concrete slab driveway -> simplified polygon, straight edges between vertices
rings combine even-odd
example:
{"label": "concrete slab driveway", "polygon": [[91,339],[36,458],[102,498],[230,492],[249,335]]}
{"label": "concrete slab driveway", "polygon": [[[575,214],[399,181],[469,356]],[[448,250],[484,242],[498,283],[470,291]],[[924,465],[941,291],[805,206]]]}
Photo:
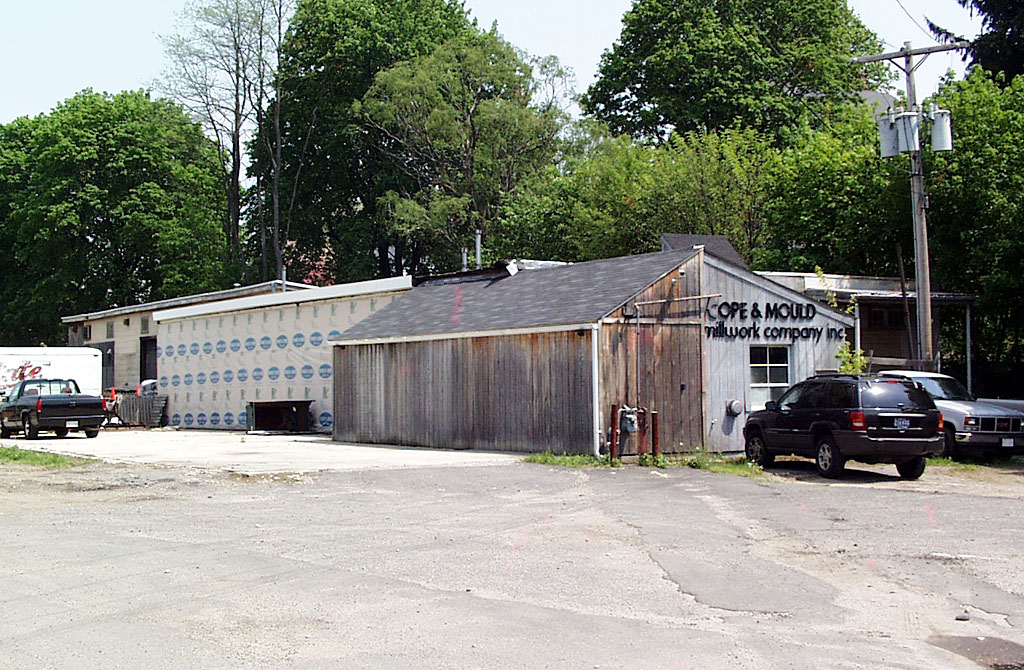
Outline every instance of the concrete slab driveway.
{"label": "concrete slab driveway", "polygon": [[104,430],[96,440],[77,435],[59,439],[44,434],[39,440],[30,442],[23,439],[4,440],[5,445],[100,459],[108,462],[179,466],[253,474],[288,472],[340,471],[362,469],[488,465],[511,462],[522,458],[509,454],[341,444],[333,441],[327,435],[263,435],[221,431],[131,430]]}

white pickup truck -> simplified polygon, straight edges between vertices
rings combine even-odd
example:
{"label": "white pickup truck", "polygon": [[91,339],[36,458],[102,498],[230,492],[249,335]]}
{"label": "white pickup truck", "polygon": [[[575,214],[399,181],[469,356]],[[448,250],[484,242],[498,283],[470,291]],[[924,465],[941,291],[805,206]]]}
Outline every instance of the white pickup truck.
{"label": "white pickup truck", "polygon": [[954,458],[963,450],[968,448],[1008,454],[1024,453],[1024,413],[1008,408],[980,402],[955,378],[944,374],[906,370],[884,370],[879,375],[907,378],[919,383],[927,391],[942,414],[945,425],[945,443],[943,456]]}

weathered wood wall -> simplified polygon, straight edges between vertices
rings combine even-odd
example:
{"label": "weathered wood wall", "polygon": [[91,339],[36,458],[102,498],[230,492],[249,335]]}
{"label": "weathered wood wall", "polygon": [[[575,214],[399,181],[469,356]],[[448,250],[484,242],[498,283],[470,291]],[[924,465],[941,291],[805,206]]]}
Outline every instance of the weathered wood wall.
{"label": "weathered wood wall", "polygon": [[[659,412],[660,445],[666,453],[694,450],[702,445],[702,324],[704,301],[698,300],[641,305],[634,310],[633,303],[670,300],[701,295],[701,267],[703,255],[699,254],[681,265],[683,275],[675,270],[639,294],[625,307],[603,321],[601,343],[601,426],[606,429],[614,419],[611,415],[611,405],[643,406]],[[626,454],[636,454],[636,439],[624,443]]]}
{"label": "weathered wood wall", "polygon": [[585,330],[335,347],[335,406],[334,439],[341,441],[464,449],[468,448],[528,452],[550,450],[557,453],[589,453],[592,449],[591,330]]}

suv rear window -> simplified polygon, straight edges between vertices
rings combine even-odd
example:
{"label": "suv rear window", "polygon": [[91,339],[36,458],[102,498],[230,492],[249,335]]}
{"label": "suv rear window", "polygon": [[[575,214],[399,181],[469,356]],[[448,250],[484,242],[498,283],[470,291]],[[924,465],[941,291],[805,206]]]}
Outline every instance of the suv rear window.
{"label": "suv rear window", "polygon": [[901,407],[909,409],[934,409],[934,404],[928,394],[912,382],[892,379],[892,380],[861,382],[861,405],[866,408],[897,408]]}

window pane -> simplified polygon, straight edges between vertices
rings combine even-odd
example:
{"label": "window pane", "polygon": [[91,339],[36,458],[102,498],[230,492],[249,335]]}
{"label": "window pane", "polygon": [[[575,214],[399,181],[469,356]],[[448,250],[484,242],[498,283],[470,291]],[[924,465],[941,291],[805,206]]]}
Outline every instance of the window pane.
{"label": "window pane", "polygon": [[751,367],[751,383],[756,384],[763,384],[768,382],[768,369],[765,367]]}
{"label": "window pane", "polygon": [[780,383],[784,384],[788,383],[788,367],[773,366],[769,368],[770,372],[770,376],[769,379],[771,383]]}
{"label": "window pane", "polygon": [[763,388],[750,388],[750,396],[751,410],[754,411],[764,409],[765,403],[770,399],[772,399],[770,395],[770,389],[762,387]]}
{"label": "window pane", "polygon": [[750,361],[752,365],[763,364],[767,363],[767,347],[759,346],[750,347]]}
{"label": "window pane", "polygon": [[770,389],[770,394],[771,398],[770,399],[778,401],[781,397],[783,393],[786,389],[780,386],[778,387],[774,387]]}
{"label": "window pane", "polygon": [[788,364],[788,348],[784,347],[771,347],[769,350],[771,364]]}

